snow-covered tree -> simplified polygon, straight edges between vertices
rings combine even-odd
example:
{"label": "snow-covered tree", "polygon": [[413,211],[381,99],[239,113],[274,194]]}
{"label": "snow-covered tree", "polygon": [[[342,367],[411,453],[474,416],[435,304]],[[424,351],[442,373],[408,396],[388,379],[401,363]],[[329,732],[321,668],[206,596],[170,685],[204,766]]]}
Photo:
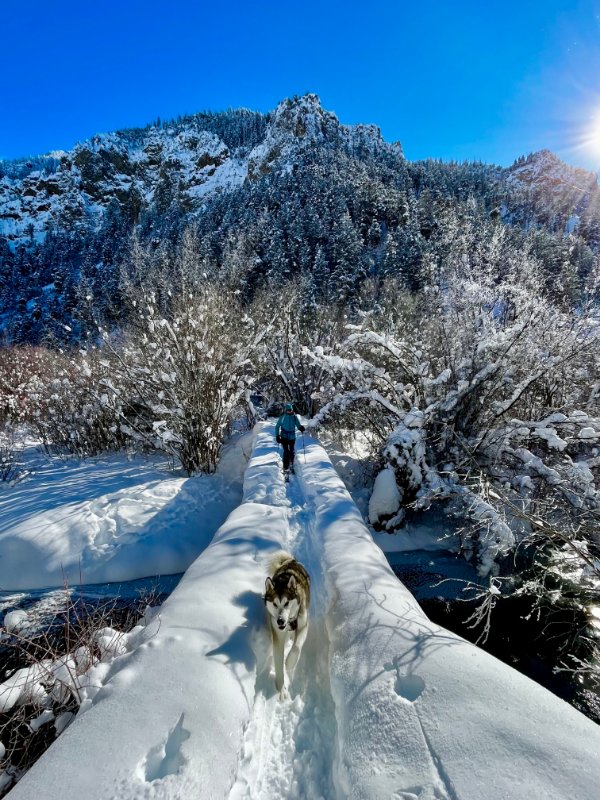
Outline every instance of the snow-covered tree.
{"label": "snow-covered tree", "polygon": [[336,347],[343,329],[343,315],[333,307],[313,304],[310,281],[306,278],[286,283],[277,292],[277,303],[274,304],[273,290],[267,290],[257,297],[250,312],[252,316],[266,332],[255,355],[257,374],[262,376],[263,385],[271,396],[293,401],[302,412],[311,417],[315,410],[315,395],[319,392],[325,369],[307,354],[317,348],[325,348],[328,352]]}
{"label": "snow-covered tree", "polygon": [[110,353],[112,375],[101,382],[112,403],[119,410],[119,429],[138,442],[164,450],[178,460],[189,473],[215,471],[222,444],[237,410],[245,400],[254,379],[251,368],[251,357],[258,347],[263,334],[243,310],[236,295],[212,284],[196,285],[193,291],[172,297],[166,314],[160,311],[155,293],[135,292],[130,299],[136,310],[135,323],[126,334],[114,335],[104,331],[105,347]]}
{"label": "snow-covered tree", "polygon": [[[478,245],[472,231],[447,244],[447,257],[435,263],[434,278],[416,305],[412,300],[400,305],[403,289],[390,282],[373,313],[367,314],[359,325],[350,325],[338,352],[314,349],[306,354],[328,374],[321,382],[319,422],[349,411],[380,438],[382,461],[394,471],[398,489],[397,507],[381,518],[374,514],[372,522],[390,531],[402,524],[406,506],[424,507],[437,497],[457,498],[475,523],[465,541],[465,551],[477,560],[482,574],[497,571],[498,565],[532,529],[531,519],[542,512],[546,531],[564,531],[574,551],[581,527],[581,509],[596,525],[600,516],[594,451],[600,432],[596,398],[591,399],[589,390],[600,378],[600,330],[593,306],[573,314],[563,311],[539,291],[539,264],[528,252],[515,249],[505,228],[499,228],[495,236]],[[595,548],[599,543],[590,523],[584,536]],[[552,542],[566,544],[557,532]]]}

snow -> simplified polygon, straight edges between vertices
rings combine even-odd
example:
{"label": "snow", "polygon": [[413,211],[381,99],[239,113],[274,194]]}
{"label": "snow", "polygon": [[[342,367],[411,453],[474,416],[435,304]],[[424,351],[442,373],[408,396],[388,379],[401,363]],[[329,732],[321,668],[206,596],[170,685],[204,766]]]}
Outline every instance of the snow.
{"label": "snow", "polygon": [[60,735],[65,729],[68,725],[70,725],[74,718],[74,714],[71,712],[64,712],[57,717],[55,722],[55,726],[57,735]]}
{"label": "snow", "polygon": [[533,435],[545,440],[549,448],[563,451],[567,445],[567,441],[558,436],[556,429],[549,427],[536,427],[533,431]]}
{"label": "snow", "polygon": [[213,174],[209,176],[205,179],[204,183],[192,185],[187,191],[190,197],[197,199],[219,189],[229,191],[241,186],[244,182],[247,176],[247,165],[243,160],[229,159],[216,168]]}
{"label": "snow", "polygon": [[0,687],[0,713],[6,713],[17,705],[23,705],[44,697],[45,691],[42,683],[47,676],[44,662],[16,670],[7,681],[3,682]]}
{"label": "snow", "polygon": [[391,554],[409,553],[414,551],[441,552],[450,552],[459,553],[461,549],[461,540],[456,531],[456,524],[441,512],[430,509],[427,513],[426,522],[421,519],[416,523],[410,520],[399,530],[392,532],[372,533],[374,541],[387,556],[389,562]]}
{"label": "snow", "polygon": [[4,618],[4,626],[7,632],[10,633],[14,631],[18,631],[24,625],[28,619],[28,613],[22,610],[16,610],[6,614]]}
{"label": "snow", "polygon": [[559,484],[561,479],[558,471],[550,467],[547,467],[539,457],[535,456],[526,448],[519,448],[514,451],[514,455],[521,461],[526,469],[541,477],[548,482],[549,485],[555,485]]}
{"label": "snow", "polygon": [[400,507],[401,501],[401,496],[397,486],[395,474],[391,466],[388,466],[379,472],[375,480],[373,490],[369,504],[369,519],[372,523],[376,523],[381,517],[392,515],[396,513]]}
{"label": "snow", "polygon": [[[127,640],[127,652],[102,666],[78,717],[10,794],[11,800],[72,797],[107,798],[218,798],[264,800],[268,798],[442,800],[563,800],[569,797],[590,800],[596,797],[600,771],[600,729],[575,709],[491,656],[429,621],[393,573],[322,447],[309,436],[296,461],[296,477],[284,485],[271,421],[257,426],[254,449],[244,480],[244,502],[235,508],[155,617]],[[307,567],[312,579],[311,628],[286,702],[279,702],[269,670],[269,646],[261,597],[269,556],[280,548],[290,549]]]}
{"label": "snow", "polygon": [[243,450],[250,447],[250,437],[237,437],[227,451],[216,474],[187,478],[168,471],[160,460],[132,459],[120,455],[78,462],[54,460],[23,483],[0,493],[0,585],[3,591],[60,586],[67,580],[70,584],[126,581],[150,575],[176,574],[184,571],[208,543],[219,526],[241,498],[241,483],[247,459]]}

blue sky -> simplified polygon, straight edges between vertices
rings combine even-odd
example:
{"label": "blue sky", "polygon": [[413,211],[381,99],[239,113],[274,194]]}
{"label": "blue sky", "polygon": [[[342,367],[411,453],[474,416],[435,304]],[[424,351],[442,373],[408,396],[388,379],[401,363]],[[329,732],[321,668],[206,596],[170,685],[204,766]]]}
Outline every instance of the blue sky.
{"label": "blue sky", "polygon": [[201,110],[243,106],[267,112],[285,97],[313,90],[344,123],[366,122],[378,124],[387,140],[401,140],[408,158],[476,159],[509,165],[519,155],[547,147],[570,163],[594,169],[600,168],[600,0],[531,0],[477,1],[333,0],[253,0],[212,3],[201,0],[103,0],[1,0],[0,9],[2,96],[0,126],[0,159],[69,148],[92,134]]}

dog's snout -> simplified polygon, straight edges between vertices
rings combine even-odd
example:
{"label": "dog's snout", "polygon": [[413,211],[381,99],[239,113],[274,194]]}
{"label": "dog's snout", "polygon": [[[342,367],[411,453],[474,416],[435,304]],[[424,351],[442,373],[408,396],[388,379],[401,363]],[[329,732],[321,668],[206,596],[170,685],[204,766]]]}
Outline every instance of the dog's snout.
{"label": "dog's snout", "polygon": [[277,624],[279,628],[283,629],[285,626],[285,622],[282,618],[278,618],[277,620]]}

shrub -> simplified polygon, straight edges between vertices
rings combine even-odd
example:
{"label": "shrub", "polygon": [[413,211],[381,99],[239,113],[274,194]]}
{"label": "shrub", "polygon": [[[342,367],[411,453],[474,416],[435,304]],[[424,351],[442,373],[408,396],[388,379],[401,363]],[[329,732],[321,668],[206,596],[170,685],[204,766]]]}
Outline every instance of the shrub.
{"label": "shrub", "polygon": [[53,449],[82,456],[92,455],[124,446],[125,439],[115,424],[115,409],[109,405],[107,392],[99,391],[103,375],[110,373],[110,365],[96,350],[67,352],[39,347],[12,347],[4,349],[0,377],[0,403],[5,423],[14,425],[25,424],[37,433],[48,450]]}
{"label": "shrub", "polygon": [[80,709],[87,707],[100,687],[95,670],[123,653],[141,637],[150,635],[143,623],[154,618],[157,609],[150,606],[157,599],[152,595],[144,596],[128,605],[119,604],[115,598],[99,605],[88,602],[65,586],[62,607],[52,617],[34,621],[27,612],[18,611],[5,614],[5,627],[0,646],[4,680],[0,685],[0,797],[23,775],[68,725]]}
{"label": "shrub", "polygon": [[263,334],[243,310],[236,294],[206,283],[187,294],[171,298],[166,312],[159,309],[155,293],[138,292],[131,299],[138,313],[135,324],[127,334],[117,339],[104,332],[105,348],[111,355],[111,374],[101,382],[109,404],[118,418],[121,431],[133,440],[162,450],[179,460],[188,473],[215,471],[222,444],[234,417],[246,400],[254,380],[251,357]]}

